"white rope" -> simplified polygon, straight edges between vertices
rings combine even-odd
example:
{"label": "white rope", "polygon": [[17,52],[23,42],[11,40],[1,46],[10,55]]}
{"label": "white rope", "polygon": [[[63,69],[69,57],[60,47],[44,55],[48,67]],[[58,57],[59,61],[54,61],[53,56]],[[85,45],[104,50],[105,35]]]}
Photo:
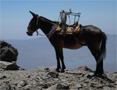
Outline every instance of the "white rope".
{"label": "white rope", "polygon": [[69,19],[69,26],[70,24],[70,15],[68,15]]}

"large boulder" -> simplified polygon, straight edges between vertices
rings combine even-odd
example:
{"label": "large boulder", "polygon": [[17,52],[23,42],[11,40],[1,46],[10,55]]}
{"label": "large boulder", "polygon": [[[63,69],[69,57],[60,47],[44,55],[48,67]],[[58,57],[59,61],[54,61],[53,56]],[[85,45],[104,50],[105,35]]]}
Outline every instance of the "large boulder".
{"label": "large boulder", "polygon": [[14,62],[15,61],[16,62],[17,61],[18,53],[17,49],[15,48],[10,44],[4,41],[0,41],[0,61]]}

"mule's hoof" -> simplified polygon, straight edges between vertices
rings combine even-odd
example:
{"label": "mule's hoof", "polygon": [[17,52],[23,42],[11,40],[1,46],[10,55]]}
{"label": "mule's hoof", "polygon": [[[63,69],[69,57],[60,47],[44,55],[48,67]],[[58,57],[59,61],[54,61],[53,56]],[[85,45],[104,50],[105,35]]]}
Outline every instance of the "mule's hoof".
{"label": "mule's hoof", "polygon": [[63,69],[61,69],[61,73],[64,73],[66,71]]}
{"label": "mule's hoof", "polygon": [[102,77],[104,73],[98,73],[96,72],[95,71],[94,76],[101,77]]}
{"label": "mule's hoof", "polygon": [[57,67],[56,72],[60,72],[60,68],[59,70]]}

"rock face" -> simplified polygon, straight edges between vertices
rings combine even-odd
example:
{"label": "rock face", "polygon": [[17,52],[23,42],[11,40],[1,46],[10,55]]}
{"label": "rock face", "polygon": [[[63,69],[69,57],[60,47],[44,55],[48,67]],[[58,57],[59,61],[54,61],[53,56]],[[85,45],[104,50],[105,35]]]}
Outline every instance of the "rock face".
{"label": "rock face", "polygon": [[13,46],[8,43],[4,41],[0,41],[0,61],[5,61],[10,62],[17,61],[18,53],[17,49],[13,47]]}
{"label": "rock face", "polygon": [[0,71],[5,70],[19,70],[20,68],[16,63],[18,55],[18,53],[17,49],[13,47],[13,46],[6,42],[2,41],[0,41]]}
{"label": "rock face", "polygon": [[88,67],[84,67],[84,66],[77,69],[71,70],[69,70],[64,73],[56,73],[55,71],[48,69],[50,70],[40,69],[30,70],[26,70],[20,71],[22,70],[14,71],[0,71],[0,90],[116,90],[117,88],[117,73],[105,73],[106,75],[107,76],[99,77],[93,75],[94,72],[90,69]]}

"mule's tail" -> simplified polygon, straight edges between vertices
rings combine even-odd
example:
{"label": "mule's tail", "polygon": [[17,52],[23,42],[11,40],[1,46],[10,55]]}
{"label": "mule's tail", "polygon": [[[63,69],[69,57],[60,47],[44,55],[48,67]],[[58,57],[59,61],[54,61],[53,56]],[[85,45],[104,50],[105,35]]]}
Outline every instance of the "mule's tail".
{"label": "mule's tail", "polygon": [[106,45],[107,37],[105,33],[103,32],[102,31],[101,36],[100,49],[99,62],[97,63],[100,63],[103,59],[104,61],[104,59],[106,56]]}

